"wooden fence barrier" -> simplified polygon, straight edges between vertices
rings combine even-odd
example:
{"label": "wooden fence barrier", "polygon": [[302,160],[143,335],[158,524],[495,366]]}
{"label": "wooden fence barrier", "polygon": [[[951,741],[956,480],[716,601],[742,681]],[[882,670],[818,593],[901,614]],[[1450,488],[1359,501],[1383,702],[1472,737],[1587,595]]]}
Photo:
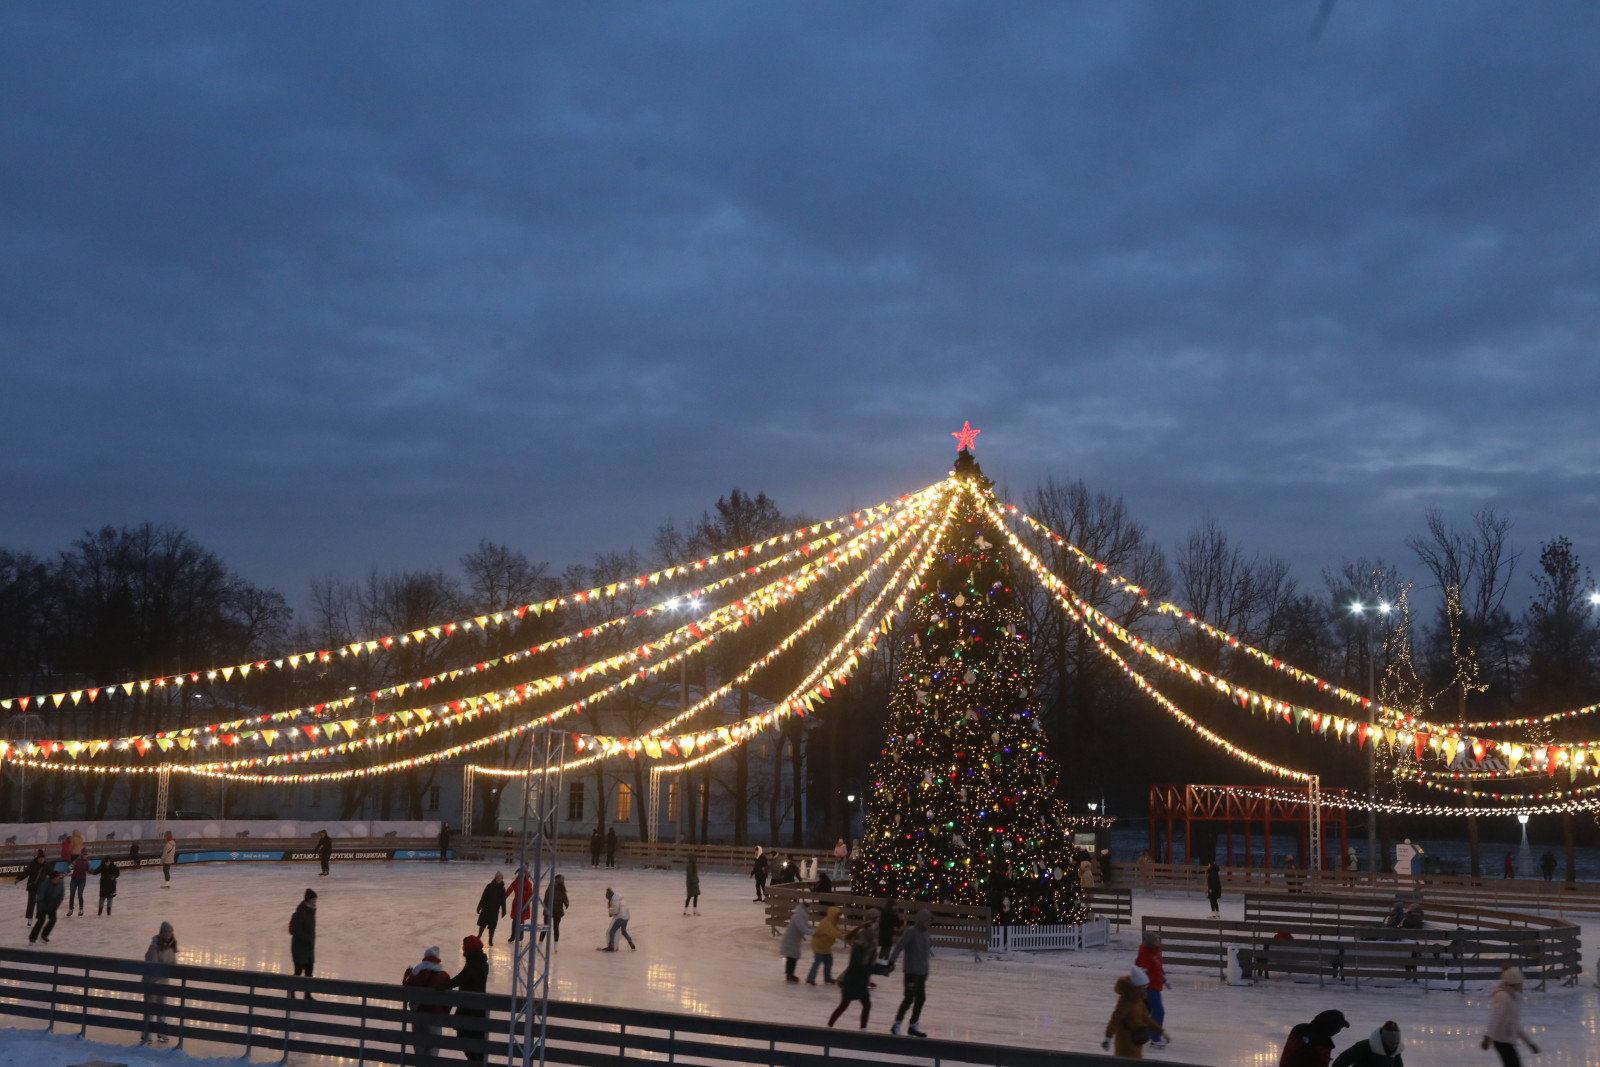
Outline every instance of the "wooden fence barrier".
{"label": "wooden fence barrier", "polygon": [[[309,862],[317,860],[315,839],[237,838],[189,839],[178,842],[178,865],[185,865],[196,862],[248,862],[271,861]],[[438,838],[414,838],[383,837],[379,838],[333,838],[332,863],[359,860],[437,858]],[[139,841],[139,859],[136,865],[128,858],[131,841],[88,842],[85,846],[93,862],[112,858],[124,872],[159,867],[163,841]],[[24,848],[8,847],[0,852],[0,877],[20,873],[40,847],[45,847],[46,858],[61,866],[58,849],[42,846],[28,846]]]}
{"label": "wooden fence barrier", "polygon": [[[507,995],[432,991],[366,983],[0,948],[0,1015],[66,1034],[166,1034],[181,1048],[192,1044],[196,1054],[263,1053],[286,1061],[290,1053],[340,1058],[355,1064],[418,1064],[418,1056],[408,1048],[407,1029],[419,1023],[443,1023],[442,1032],[427,1044],[446,1053],[487,1053],[491,1063],[504,1061],[510,999]],[[932,1039],[914,1040],[887,1035],[552,1001],[547,1032],[547,1063],[577,1067],[606,1067],[630,1059],[699,1063],[720,1067],[858,1067],[874,1061],[930,1067],[951,1063],[991,1067],[1099,1067],[1104,1056]],[[465,1020],[414,1010],[414,1005],[482,1009],[486,1037],[458,1037],[453,1026]],[[293,999],[303,991],[315,995],[313,1002]]]}
{"label": "wooden fence barrier", "polygon": [[1086,888],[1084,892],[1085,900],[1093,912],[1106,918],[1120,930],[1125,925],[1131,925],[1133,920],[1132,890],[1124,886],[1120,887],[1097,886]]}
{"label": "wooden fence barrier", "polygon": [[1253,895],[1247,899],[1246,921],[1144,917],[1141,929],[1160,934],[1165,963],[1213,968],[1224,975],[1230,947],[1239,951],[1241,964],[1252,976],[1296,975],[1331,981],[1389,980],[1463,989],[1466,982],[1492,982],[1498,978],[1502,962],[1514,963],[1543,990],[1549,980],[1573,984],[1581,971],[1579,929],[1572,924],[1488,910],[1441,906],[1430,917],[1450,928],[1398,929],[1382,925],[1393,900],[1357,902],[1341,897],[1294,895]]}
{"label": "wooden fence barrier", "polygon": [[[979,954],[990,949],[992,918],[989,908],[902,900],[894,900],[903,922],[910,923],[919,910],[927,909],[933,916],[929,941],[936,947],[948,947]],[[804,904],[813,921],[822,917],[830,906],[843,908],[842,918],[848,925],[863,923],[868,908],[882,907],[886,898],[844,893],[817,893],[803,883],[770,888],[766,897],[766,924],[777,934],[788,925],[797,904]]]}

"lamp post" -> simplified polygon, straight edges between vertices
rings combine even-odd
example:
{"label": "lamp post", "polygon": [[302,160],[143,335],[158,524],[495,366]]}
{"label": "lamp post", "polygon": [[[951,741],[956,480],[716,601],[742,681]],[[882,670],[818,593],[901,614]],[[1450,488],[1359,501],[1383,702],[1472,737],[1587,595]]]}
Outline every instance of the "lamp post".
{"label": "lamp post", "polygon": [[[1375,683],[1375,667],[1371,636],[1371,626],[1365,604],[1357,600],[1349,609],[1361,621],[1363,633],[1367,666],[1368,695],[1367,718],[1369,726],[1376,724],[1377,705]],[[1376,811],[1372,810],[1367,813],[1367,855],[1370,869],[1375,872],[1380,869],[1377,838]],[[1376,744],[1369,731],[1366,766],[1366,787],[1369,798],[1375,800],[1376,768]],[[1378,615],[1387,615],[1391,606],[1386,602],[1381,601],[1373,608]]]}

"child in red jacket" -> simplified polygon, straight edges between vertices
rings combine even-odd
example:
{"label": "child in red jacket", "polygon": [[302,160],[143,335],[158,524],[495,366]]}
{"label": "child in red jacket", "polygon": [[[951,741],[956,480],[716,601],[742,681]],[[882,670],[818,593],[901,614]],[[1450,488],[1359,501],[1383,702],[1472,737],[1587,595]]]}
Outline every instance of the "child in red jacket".
{"label": "child in red jacket", "polygon": [[[1164,1007],[1162,999],[1164,980],[1160,937],[1154,930],[1146,930],[1143,935],[1143,941],[1136,956],[1136,966],[1144,970],[1148,976],[1147,1002],[1150,1013],[1158,1028],[1164,1028]],[[1164,1032],[1152,1037],[1152,1043],[1166,1043],[1166,1036]]]}

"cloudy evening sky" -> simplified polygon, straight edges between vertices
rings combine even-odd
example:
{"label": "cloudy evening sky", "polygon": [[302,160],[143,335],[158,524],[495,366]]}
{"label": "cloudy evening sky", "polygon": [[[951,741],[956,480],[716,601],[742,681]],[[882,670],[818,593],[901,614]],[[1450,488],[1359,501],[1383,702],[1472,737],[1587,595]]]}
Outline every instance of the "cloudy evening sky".
{"label": "cloudy evening sky", "polygon": [[1397,558],[1431,504],[1458,521],[1486,502],[1511,511],[1519,548],[1564,533],[1597,565],[1600,446],[1600,7],[1590,2],[1405,4],[1342,0],[1314,36],[1319,0],[1267,3],[5,4],[0,15],[0,546],[53,552],[86,527],[151,520],[184,526],[248,577],[301,599],[311,576],[379,567],[444,567],[488,536],[558,565],[649,541],[660,520],[692,517],[735,484],[821,517],[927,485],[946,470],[962,419],[972,420],[985,469],[1017,490],[1050,473],[1120,494],[1168,546],[1207,511],[1249,547],[1286,556],[1305,582],[1348,555]]}

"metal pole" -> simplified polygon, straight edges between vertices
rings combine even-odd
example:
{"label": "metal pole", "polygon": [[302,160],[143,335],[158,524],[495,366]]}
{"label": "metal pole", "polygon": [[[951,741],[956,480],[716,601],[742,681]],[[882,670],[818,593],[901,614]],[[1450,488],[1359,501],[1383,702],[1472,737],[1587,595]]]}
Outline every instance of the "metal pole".
{"label": "metal pole", "polygon": [[461,831],[469,837],[473,836],[474,828],[475,804],[474,797],[475,775],[473,766],[469,764],[463,767],[462,812]]}
{"label": "metal pole", "polygon": [[1309,814],[1309,838],[1308,849],[1313,889],[1320,888],[1322,864],[1321,853],[1322,828],[1321,823],[1320,775],[1312,775],[1308,784]]}
{"label": "metal pole", "polygon": [[[555,875],[557,856],[556,808],[559,798],[565,734],[554,729],[532,733],[524,775],[523,810],[520,828],[519,867],[515,877],[518,890],[526,893],[517,903],[513,920],[514,949],[508,1063],[531,1067],[544,1064],[549,992],[550,954],[553,944],[550,916],[543,907],[544,896]],[[521,921],[525,911],[532,917],[526,924]]]}
{"label": "metal pole", "polygon": [[[1367,658],[1368,692],[1367,720],[1370,727],[1376,725],[1376,713],[1375,670],[1370,625],[1364,610],[1362,616]],[[1367,812],[1367,851],[1369,867],[1372,872],[1380,871],[1382,864],[1378,852],[1377,822],[1378,812],[1373,808]],[[1376,802],[1376,759],[1377,743],[1372,731],[1369,727],[1366,768],[1366,790],[1370,801]]]}

